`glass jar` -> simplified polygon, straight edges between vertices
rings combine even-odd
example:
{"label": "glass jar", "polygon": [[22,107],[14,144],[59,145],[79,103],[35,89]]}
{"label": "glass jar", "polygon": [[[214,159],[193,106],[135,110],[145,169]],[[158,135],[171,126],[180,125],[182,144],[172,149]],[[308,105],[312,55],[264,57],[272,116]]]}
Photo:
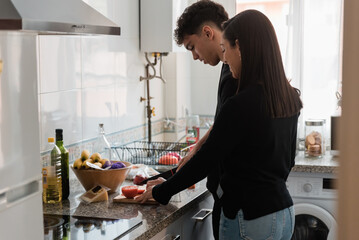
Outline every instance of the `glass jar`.
{"label": "glass jar", "polygon": [[305,157],[314,158],[320,158],[323,156],[325,147],[324,144],[324,122],[321,118],[321,120],[309,120],[305,121]]}
{"label": "glass jar", "polygon": [[197,143],[199,140],[199,135],[200,125],[199,116],[197,115],[191,115],[186,117],[186,142],[190,145]]}

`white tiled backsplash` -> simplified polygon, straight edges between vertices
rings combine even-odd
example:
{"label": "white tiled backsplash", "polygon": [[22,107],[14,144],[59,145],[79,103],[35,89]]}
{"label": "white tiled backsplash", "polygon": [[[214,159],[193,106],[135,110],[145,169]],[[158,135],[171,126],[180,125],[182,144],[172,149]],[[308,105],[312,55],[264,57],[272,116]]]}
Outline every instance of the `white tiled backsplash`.
{"label": "white tiled backsplash", "polygon": [[[85,144],[98,135],[98,123],[104,123],[106,133],[112,138],[122,136],[121,138],[130,140],[127,136],[131,135],[134,140],[143,139],[146,135],[145,125],[146,121],[145,114],[145,103],[139,101],[144,94],[144,83],[139,81],[139,77],[144,71],[144,64],[138,50],[133,53],[120,51],[123,43],[136,45],[139,41],[116,41],[112,38],[107,36],[92,37],[76,36],[60,36],[56,35],[48,36],[41,35],[39,39],[39,98],[40,136],[41,140],[40,151],[46,151],[47,138],[54,136],[56,127],[64,129],[64,143],[69,146]],[[162,94],[162,88],[154,85],[150,89],[154,96]],[[152,118],[155,123],[160,124],[161,115]],[[154,135],[162,131],[154,126]],[[123,132],[132,133],[124,136]],[[116,142],[126,142],[124,139]]]}
{"label": "white tiled backsplash", "polygon": [[[110,142],[123,144],[137,140],[145,139],[147,135],[146,102],[140,102],[140,97],[146,97],[145,82],[139,82],[140,76],[145,76],[145,56],[139,49],[139,22],[138,1],[125,0],[115,4],[110,8],[98,6],[100,11],[121,26],[121,36],[82,36],[60,35],[38,35],[38,41],[39,77],[38,88],[40,132],[40,151],[44,157],[46,152],[47,138],[55,136],[55,128],[62,128],[64,132],[64,143],[70,151],[70,162],[79,156],[82,149],[91,149],[98,132],[98,124],[103,123]],[[155,114],[152,118],[152,131],[153,141],[176,140],[184,134],[185,124],[184,115],[185,109],[189,109],[191,114],[201,114],[201,127],[204,132],[207,127],[206,123],[213,121],[212,113],[215,109],[216,93],[220,68],[213,74],[200,73],[202,78],[213,81],[215,86],[211,91],[199,91],[194,87],[195,96],[203,100],[210,94],[213,104],[208,104],[199,111],[196,102],[194,106],[188,95],[194,95],[191,89],[191,53],[182,53],[182,55],[170,55],[164,58],[164,76],[167,81],[166,86],[158,79],[150,80],[151,92],[151,107],[155,107]],[[163,120],[168,117],[176,120],[179,125],[174,129],[165,129]],[[99,1],[86,1],[95,6]],[[166,133],[171,134],[175,137],[165,138]],[[199,100],[192,96],[192,100]]]}
{"label": "white tiled backsplash", "polygon": [[[145,95],[145,83],[139,81],[140,75],[144,76],[144,68],[143,55],[138,50],[127,52],[120,50],[124,47],[120,44],[137,45],[136,41],[114,41],[113,37],[104,36],[98,37],[43,35],[39,37],[39,109],[41,148],[42,156],[46,159],[47,138],[55,135],[55,128],[62,128],[64,132],[64,142],[70,153],[70,162],[74,161],[80,154],[83,149],[91,150],[98,133],[98,124],[103,123],[110,142],[118,144],[125,144],[137,140],[147,139],[147,121],[145,113],[145,102],[140,102],[140,97]],[[159,80],[151,82],[151,96],[156,97],[150,102],[155,109],[156,115],[152,119],[152,134],[154,141],[164,141],[164,130],[163,91],[163,83]],[[174,130],[180,134],[184,135],[185,119],[178,119],[179,126]],[[207,128],[206,123],[212,116],[202,116],[202,127]],[[131,47],[137,49],[136,45]]]}

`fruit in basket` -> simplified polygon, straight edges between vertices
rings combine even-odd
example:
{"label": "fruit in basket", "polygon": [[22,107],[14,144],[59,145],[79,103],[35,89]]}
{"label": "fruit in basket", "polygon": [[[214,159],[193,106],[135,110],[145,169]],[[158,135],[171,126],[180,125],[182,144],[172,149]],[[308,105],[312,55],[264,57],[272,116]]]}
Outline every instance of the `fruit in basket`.
{"label": "fruit in basket", "polygon": [[113,193],[117,191],[118,186],[120,186],[125,180],[127,175],[131,169],[131,163],[123,161],[120,161],[127,167],[116,169],[103,171],[91,168],[86,169],[88,170],[81,169],[77,169],[71,168],[82,185],[87,192],[89,190],[95,186],[100,185],[110,189],[108,193]]}
{"label": "fruit in basket", "polygon": [[89,151],[85,149],[85,150],[82,151],[81,156],[82,161],[86,161],[85,160],[90,158],[90,152]]}
{"label": "fruit in basket", "polygon": [[77,158],[79,159],[76,159],[73,165],[74,169],[81,169],[81,167],[83,162],[81,158]]}
{"label": "fruit in basket", "polygon": [[92,159],[88,159],[84,161],[81,166],[81,169],[88,169],[91,168],[87,165],[87,161],[88,162],[92,163]]}
{"label": "fruit in basket", "polygon": [[112,165],[112,163],[108,160],[104,162],[102,166],[104,168],[106,168]]}
{"label": "fruit in basket", "polygon": [[138,187],[136,186],[123,186],[121,190],[123,195],[127,198],[130,198],[131,199],[135,197],[136,195],[137,197],[138,191]]}
{"label": "fruit in basket", "polygon": [[90,158],[92,159],[94,163],[96,162],[100,162],[101,158],[101,155],[99,153],[96,153],[92,154]]}
{"label": "fruit in basket", "polygon": [[103,165],[107,162],[105,161],[110,161],[107,159],[101,159],[99,162]]}
{"label": "fruit in basket", "polygon": [[126,166],[121,162],[116,162],[112,164],[110,169],[116,169],[123,168]]}
{"label": "fruit in basket", "polygon": [[178,158],[174,156],[167,154],[165,155],[164,155],[159,159],[158,163],[164,165],[174,165],[178,164]]}

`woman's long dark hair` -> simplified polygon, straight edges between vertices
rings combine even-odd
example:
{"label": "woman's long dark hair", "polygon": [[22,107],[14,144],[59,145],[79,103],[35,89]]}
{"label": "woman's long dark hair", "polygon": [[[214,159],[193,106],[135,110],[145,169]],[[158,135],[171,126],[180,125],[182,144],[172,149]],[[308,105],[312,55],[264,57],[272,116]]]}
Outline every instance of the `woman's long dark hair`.
{"label": "woman's long dark hair", "polygon": [[270,21],[265,15],[258,11],[254,10],[247,10],[238,14],[234,17],[230,19],[223,24],[224,30],[223,35],[224,39],[228,40],[232,47],[236,47],[236,40],[238,40],[242,63],[241,74],[239,80],[238,92],[250,85],[255,84],[259,84],[264,87],[267,109],[271,117],[275,118],[288,117],[298,114],[302,107],[302,103],[299,97],[300,91],[292,87],[286,78],[281,56],[280,50],[275,31]]}

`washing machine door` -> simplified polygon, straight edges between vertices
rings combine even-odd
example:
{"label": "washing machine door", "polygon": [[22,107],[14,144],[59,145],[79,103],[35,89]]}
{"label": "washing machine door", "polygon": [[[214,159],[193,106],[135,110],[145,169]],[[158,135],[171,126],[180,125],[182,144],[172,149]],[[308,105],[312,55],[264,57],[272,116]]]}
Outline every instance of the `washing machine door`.
{"label": "washing machine door", "polygon": [[318,206],[312,204],[306,203],[294,204],[295,216],[295,227],[293,235],[292,240],[335,240],[336,234],[337,223],[333,217],[329,212],[322,208]]}

